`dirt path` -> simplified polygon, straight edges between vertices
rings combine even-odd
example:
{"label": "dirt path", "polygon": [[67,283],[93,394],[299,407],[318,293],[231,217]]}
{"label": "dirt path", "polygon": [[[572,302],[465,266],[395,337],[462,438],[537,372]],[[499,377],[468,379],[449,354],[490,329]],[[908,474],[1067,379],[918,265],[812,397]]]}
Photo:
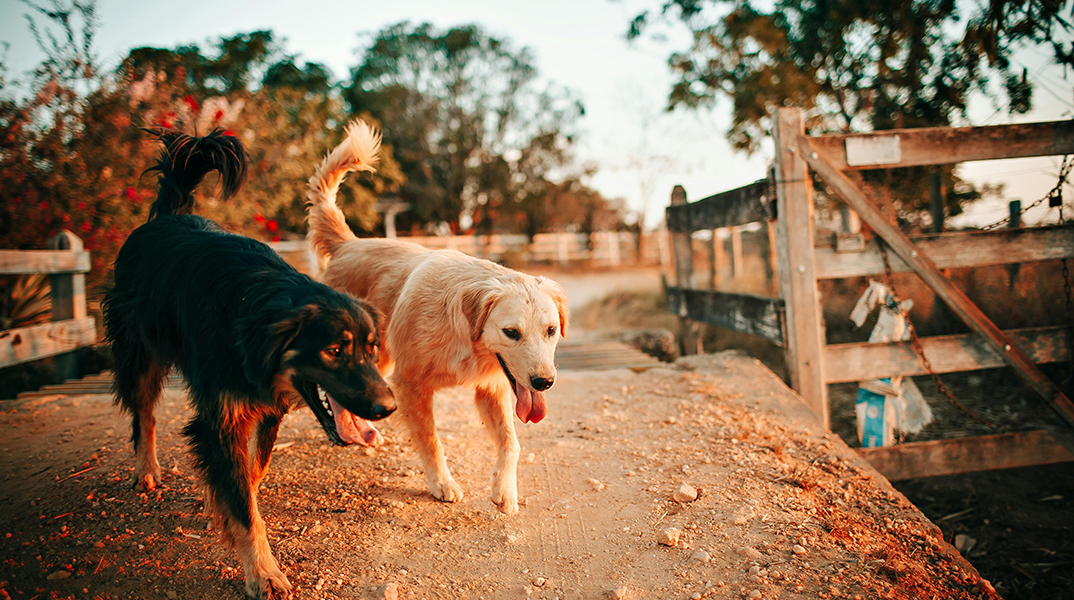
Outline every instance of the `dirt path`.
{"label": "dirt path", "polygon": [[[657,598],[989,598],[989,588],[908,502],[833,435],[825,435],[784,385],[753,359],[725,354],[681,360],[675,367],[645,372],[564,372],[550,394],[550,415],[542,424],[519,426],[522,449],[518,488],[527,503],[515,517],[501,516],[488,500],[493,451],[466,393],[456,389],[437,398],[437,418],[453,474],[469,495],[461,504],[444,504],[430,498],[400,422],[384,424],[388,444],[377,449],[331,447],[307,410],[287,418],[259,498],[273,550],[296,589],[295,598],[501,598],[526,599]],[[207,529],[198,491],[178,434],[186,415],[181,390],[172,390],[158,413],[164,488],[148,497],[128,489],[132,462],[126,422],[113,411],[108,396],[51,397],[31,402],[2,415],[0,518],[0,598],[242,598],[242,575],[237,560]],[[698,500],[678,504],[670,496],[686,482],[700,491]],[[657,540],[670,527],[681,532],[676,546],[661,545]]]}

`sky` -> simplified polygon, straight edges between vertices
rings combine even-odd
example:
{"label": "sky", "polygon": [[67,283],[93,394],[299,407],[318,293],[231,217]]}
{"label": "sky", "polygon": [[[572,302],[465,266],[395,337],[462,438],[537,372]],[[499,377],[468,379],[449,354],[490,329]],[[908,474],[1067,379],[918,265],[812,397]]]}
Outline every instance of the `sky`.
{"label": "sky", "polygon": [[[752,156],[733,152],[724,137],[730,122],[730,109],[725,101],[704,112],[663,111],[672,79],[666,60],[673,50],[686,48],[685,32],[671,32],[668,39],[628,43],[624,36],[631,19],[641,10],[658,8],[661,0],[545,0],[541,2],[506,2],[502,0],[405,0],[393,2],[301,2],[290,0],[272,2],[187,0],[178,4],[127,0],[98,0],[99,27],[94,44],[100,62],[113,67],[133,48],[143,46],[174,47],[181,44],[202,43],[239,32],[269,29],[285,41],[284,50],[306,60],[325,64],[341,79],[358,63],[359,33],[371,33],[398,21],[429,22],[441,28],[475,22],[493,36],[509,39],[516,48],[530,47],[542,78],[568,88],[586,106],[576,160],[597,166],[597,173],[588,183],[607,197],[625,199],[630,210],[643,214],[647,228],[660,223],[673,185],[682,184],[692,200],[741,186],[762,178],[773,154],[770,142]],[[1074,72],[1067,79],[1058,67],[1044,67],[1046,53],[1038,50],[1018,55],[1031,77],[1042,84],[1035,96],[1036,109],[1014,121],[983,100],[973,103],[969,125],[983,125],[1074,118]],[[1006,184],[1008,198],[1022,198],[1025,205],[1043,195],[1054,185],[1060,159],[1044,158],[966,164],[960,174],[973,181]],[[29,32],[24,15],[29,11],[22,1],[0,0],[0,41],[10,44],[4,59],[10,81],[35,66],[42,56]],[[1006,199],[976,206],[961,221],[991,222],[1006,215]],[[1026,216],[1027,225],[1050,216],[1044,211]]]}

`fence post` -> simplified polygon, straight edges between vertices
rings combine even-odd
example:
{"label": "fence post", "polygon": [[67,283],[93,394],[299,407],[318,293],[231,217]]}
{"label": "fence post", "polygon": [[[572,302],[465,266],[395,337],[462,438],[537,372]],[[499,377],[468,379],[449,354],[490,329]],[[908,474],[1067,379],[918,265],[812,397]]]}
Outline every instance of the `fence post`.
{"label": "fence post", "polygon": [[[672,248],[675,263],[676,287],[687,289],[692,287],[693,265],[693,252],[690,232],[676,232],[671,234]],[[678,318],[679,322],[679,338],[681,354],[697,354],[699,346],[699,341],[696,328],[681,313]],[[673,206],[687,204],[687,194],[682,185],[675,185],[672,191],[670,202]]]}
{"label": "fence post", "polygon": [[[87,316],[85,288],[85,275],[80,273],[50,274],[51,318],[53,322],[74,319],[81,319]],[[84,350],[79,349],[73,351],[57,355],[53,359],[57,382],[61,382],[81,376],[81,367]],[[48,249],[78,252],[84,249],[83,241],[70,231],[63,230],[48,240]]]}
{"label": "fence post", "polygon": [[801,108],[781,108],[776,115],[777,126],[773,128],[776,152],[777,232],[778,277],[781,296],[785,304],[785,348],[792,386],[822,421],[825,428],[829,427],[827,390],[824,380],[822,357],[824,334],[814,268],[814,211],[812,183],[804,161],[797,153],[797,138],[805,134]]}
{"label": "fence post", "polygon": [[765,293],[777,296],[779,295],[776,285],[776,274],[777,270],[776,259],[777,255],[776,246],[776,238],[775,227],[772,221],[765,221],[763,230],[764,234],[761,243],[761,257],[764,264],[765,284]]}
{"label": "fence post", "polygon": [[732,278],[736,281],[741,281],[744,276],[744,259],[742,247],[741,230],[739,226],[729,227],[731,247]]}

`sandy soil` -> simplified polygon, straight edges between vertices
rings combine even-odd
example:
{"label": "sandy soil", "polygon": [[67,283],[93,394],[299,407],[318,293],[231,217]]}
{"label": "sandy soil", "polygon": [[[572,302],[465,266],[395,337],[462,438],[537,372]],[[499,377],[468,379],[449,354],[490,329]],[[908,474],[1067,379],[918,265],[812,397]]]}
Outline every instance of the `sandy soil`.
{"label": "sandy soil", "polygon": [[[461,504],[443,504],[430,497],[400,422],[385,422],[386,445],[376,449],[331,447],[307,410],[287,418],[259,497],[274,552],[296,589],[295,598],[503,598],[522,599],[657,598],[994,598],[993,591],[912,505],[832,434],[825,434],[784,385],[756,361],[734,354],[685,358],[674,366],[637,375],[627,371],[563,373],[549,395],[550,415],[542,424],[519,426],[522,449],[518,487],[526,502],[517,516],[503,517],[488,500],[493,451],[465,391],[453,389],[437,398],[436,414],[454,476],[469,494]],[[172,389],[158,412],[164,487],[147,496],[128,487],[133,464],[126,419],[118,415],[104,395],[41,398],[2,414],[0,517],[0,598],[242,598],[242,574],[236,557],[220,544],[201,509],[201,495],[178,433],[187,415],[181,390]],[[676,502],[671,496],[686,483],[700,492],[696,501]],[[658,543],[670,528],[679,532],[675,546]]]}

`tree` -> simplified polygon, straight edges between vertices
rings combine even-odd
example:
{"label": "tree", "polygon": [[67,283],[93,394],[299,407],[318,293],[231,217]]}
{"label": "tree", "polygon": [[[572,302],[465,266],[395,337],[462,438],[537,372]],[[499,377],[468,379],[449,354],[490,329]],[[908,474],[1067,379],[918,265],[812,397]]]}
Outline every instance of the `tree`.
{"label": "tree", "polygon": [[[1059,13],[1064,3],[1051,0],[1008,1],[993,0],[985,7],[948,0],[889,3],[878,0],[840,0],[753,2],[746,0],[672,0],[663,5],[658,15],[643,11],[632,23],[627,37],[637,38],[657,21],[679,19],[693,35],[691,48],[671,55],[669,63],[678,78],[669,94],[669,108],[712,106],[719,95],[731,99],[733,120],[727,137],[735,148],[753,153],[770,133],[770,116],[781,106],[799,106],[807,112],[807,128],[813,132],[879,130],[895,128],[949,125],[965,117],[971,93],[983,93],[1005,103],[1011,113],[1025,113],[1031,106],[1032,85],[1011,63],[1012,52],[1024,43],[1051,43],[1058,62],[1073,65],[1071,43],[1062,37],[1072,29]],[[883,178],[897,190],[904,208],[920,209],[927,201],[926,178],[920,170],[904,169],[898,173],[868,174],[869,179]],[[965,196],[948,195],[949,210],[956,213],[965,199],[976,197],[972,192]],[[948,189],[964,188],[947,168]]]}
{"label": "tree", "polygon": [[438,32],[431,24],[413,25],[405,21],[381,30],[359,57],[361,62],[342,92],[352,114],[367,112],[383,123],[386,139],[394,144],[397,157],[407,180],[399,195],[412,206],[412,215],[417,221],[430,224],[447,223],[455,230],[469,217],[488,229],[498,214],[525,211],[521,205],[554,170],[566,164],[573,139],[573,125],[583,109],[568,93],[541,86],[529,49],[515,50],[507,41],[494,38],[473,24]]}
{"label": "tree", "polygon": [[[203,187],[199,213],[219,221],[227,229],[267,240],[304,237],[306,182],[316,163],[340,141],[345,114],[328,70],[314,62],[304,65],[278,47],[271,32],[257,32],[220,39],[206,51],[196,46],[134,49],[114,72],[103,72],[94,65],[77,70],[62,66],[93,54],[82,50],[80,40],[91,37],[70,32],[74,19],[57,8],[43,25],[57,28],[59,34],[43,35],[48,39],[66,39],[78,49],[41,47],[50,56],[36,72],[31,95],[23,100],[0,93],[0,185],[6,200],[0,207],[0,240],[8,248],[40,248],[58,229],[70,229],[83,239],[95,262],[87,282],[92,288],[105,282],[113,260],[128,232],[145,221],[150,203],[155,196],[155,180],[141,175],[159,153],[159,145],[140,129],[147,126],[164,126],[201,134],[219,126],[240,137],[250,153],[250,175],[242,193],[229,203],[214,202],[209,184]],[[372,229],[377,221],[373,206],[378,195],[395,191],[403,180],[387,146],[383,149],[379,173],[351,178],[340,194],[340,202],[361,228]],[[63,10],[82,10],[81,4]]]}

